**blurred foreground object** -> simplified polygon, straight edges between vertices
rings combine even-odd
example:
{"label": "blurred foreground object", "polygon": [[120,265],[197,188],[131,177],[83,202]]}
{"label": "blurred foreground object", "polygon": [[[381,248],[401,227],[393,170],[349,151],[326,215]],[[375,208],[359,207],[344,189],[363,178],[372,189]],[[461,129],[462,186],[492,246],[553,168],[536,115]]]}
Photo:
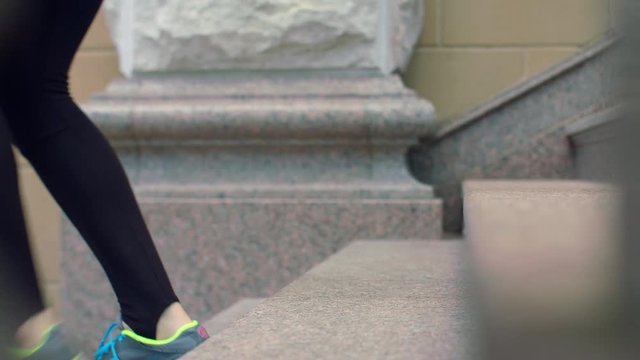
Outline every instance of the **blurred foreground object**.
{"label": "blurred foreground object", "polygon": [[[0,83],[4,82],[7,71],[11,71],[6,66],[7,55],[16,51],[17,47],[21,45],[24,40],[26,31],[30,25],[27,20],[31,19],[26,11],[30,9],[24,0],[0,0]],[[9,309],[16,309],[16,304],[7,303],[10,299],[3,295],[15,291],[22,284],[23,274],[9,274],[6,269],[15,269],[14,265],[5,266],[16,259],[9,258],[9,254],[0,253],[0,284],[9,284],[4,288],[0,288],[0,360],[6,357],[5,349],[12,344],[15,328],[11,328],[17,321],[20,315],[9,312]],[[0,243],[7,244],[12,244],[14,240],[14,232],[7,230],[7,219],[0,219]],[[3,111],[0,107],[0,122],[5,122]],[[4,206],[7,201],[3,196],[0,200],[0,206]],[[5,155],[0,161],[9,161]]]}
{"label": "blurred foreground object", "polygon": [[[636,359],[640,354],[640,296],[640,164],[637,160],[640,149],[640,109],[638,109],[640,96],[640,71],[636,69],[627,73],[630,77],[624,80],[623,87],[627,89],[624,102],[625,112],[621,140],[617,145],[618,157],[616,165],[622,169],[622,186],[624,193],[622,220],[624,225],[623,263],[625,271],[623,279],[623,284],[625,291],[624,302],[626,311],[624,324],[629,337],[636,340],[630,342],[634,344],[636,352]],[[636,45],[636,54],[640,55],[640,45]],[[625,62],[628,58],[628,54],[625,54]],[[625,70],[629,70],[629,66],[624,66]]]}
{"label": "blurred foreground object", "polygon": [[479,334],[485,347],[483,359],[550,359],[554,360],[593,359],[632,359],[633,352],[626,341],[629,334],[623,320],[630,309],[625,308],[623,276],[624,272],[624,244],[620,224],[621,190],[611,185],[568,181],[469,181],[464,186],[466,234],[470,242],[478,299],[477,308],[481,322]]}
{"label": "blurred foreground object", "polygon": [[640,88],[640,2],[633,0],[620,0],[614,3],[617,5],[618,27],[623,39],[619,51],[619,65],[616,70],[616,77],[619,87],[614,90],[619,93],[624,109],[623,126],[620,131],[620,140],[618,144],[618,160],[617,164],[623,172],[624,204],[623,208],[624,224],[624,265],[625,269],[623,286],[626,290],[624,299],[626,308],[625,325],[630,341],[635,344],[636,358],[640,357],[640,299],[640,170],[640,164],[637,160],[640,150]]}

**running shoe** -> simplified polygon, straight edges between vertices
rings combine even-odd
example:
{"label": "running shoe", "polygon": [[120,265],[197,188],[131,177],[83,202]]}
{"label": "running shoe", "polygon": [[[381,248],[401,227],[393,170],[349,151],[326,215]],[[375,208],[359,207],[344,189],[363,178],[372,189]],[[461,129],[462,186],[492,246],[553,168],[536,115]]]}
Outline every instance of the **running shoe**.
{"label": "running shoe", "polygon": [[132,331],[124,328],[120,322],[114,322],[107,330],[95,354],[95,360],[171,360],[178,359],[184,355],[197,347],[210,337],[207,332],[196,320],[179,329],[173,337],[163,340],[154,340],[143,337],[136,334]]}

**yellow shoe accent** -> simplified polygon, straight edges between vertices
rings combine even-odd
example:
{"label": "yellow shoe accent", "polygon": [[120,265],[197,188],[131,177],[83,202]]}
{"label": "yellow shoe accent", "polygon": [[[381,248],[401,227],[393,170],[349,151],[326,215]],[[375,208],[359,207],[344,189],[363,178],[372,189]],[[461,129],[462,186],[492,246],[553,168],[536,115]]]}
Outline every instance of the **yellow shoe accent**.
{"label": "yellow shoe accent", "polygon": [[161,340],[155,340],[146,338],[136,334],[131,330],[122,330],[121,334],[128,337],[132,338],[136,341],[146,345],[157,346],[165,345],[170,343],[174,341],[181,336],[183,332],[187,330],[198,326],[200,324],[195,320],[190,323],[185,325],[178,329],[178,331],[171,337],[167,339]]}

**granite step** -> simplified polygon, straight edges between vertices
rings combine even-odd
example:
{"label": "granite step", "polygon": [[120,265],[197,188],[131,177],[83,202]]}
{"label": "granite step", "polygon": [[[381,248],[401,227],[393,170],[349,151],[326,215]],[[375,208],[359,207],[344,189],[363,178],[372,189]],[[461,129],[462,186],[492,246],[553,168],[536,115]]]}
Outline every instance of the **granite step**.
{"label": "granite step", "polygon": [[216,315],[204,324],[205,327],[210,334],[216,334],[231,326],[236,321],[242,318],[266,298],[243,298],[225,310]]}
{"label": "granite step", "polygon": [[272,297],[263,301],[245,316],[220,333],[214,334],[210,340],[184,360],[247,359],[461,359],[468,348],[462,338],[466,317],[464,311],[463,281],[460,275],[463,261],[464,242],[458,240],[440,241],[356,241],[313,269]]}

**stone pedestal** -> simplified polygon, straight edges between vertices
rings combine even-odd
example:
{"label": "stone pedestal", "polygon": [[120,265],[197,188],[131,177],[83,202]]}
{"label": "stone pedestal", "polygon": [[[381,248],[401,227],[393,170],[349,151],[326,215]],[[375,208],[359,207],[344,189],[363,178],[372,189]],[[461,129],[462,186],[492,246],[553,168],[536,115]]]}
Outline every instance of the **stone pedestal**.
{"label": "stone pedestal", "polygon": [[[183,303],[194,316],[204,320],[244,297],[267,297],[354,239],[436,239],[441,237],[441,202],[433,197],[432,189],[415,181],[407,171],[405,153],[420,135],[431,132],[435,117],[432,105],[404,87],[399,77],[374,64],[380,39],[377,32],[381,6],[420,2],[353,1],[321,2],[330,11],[372,11],[372,37],[350,35],[343,30],[358,22],[354,14],[335,19],[327,15],[323,20],[308,20],[305,26],[274,35],[281,45],[255,53],[240,51],[226,64],[216,43],[225,33],[216,27],[207,41],[193,34],[179,42],[177,36],[159,35],[169,53],[152,57],[153,50],[139,50],[156,45],[140,40],[156,26],[168,26],[158,13],[183,14],[184,7],[176,1],[164,1],[153,22],[142,16],[133,22],[138,46],[124,62],[132,65],[130,78],[117,81],[83,107],[110,140],[124,163],[160,252]],[[67,222],[63,248],[63,312],[72,325],[85,329],[94,329],[117,314],[117,305],[99,265]],[[256,17],[267,17],[284,27],[293,15],[310,11],[318,17],[315,1],[306,11],[299,1],[252,1],[253,6],[261,4],[241,31],[258,26]],[[291,47],[289,36],[306,34],[314,38],[332,35],[323,53],[314,41],[299,48]],[[204,69],[198,69],[195,56],[180,63],[180,48],[190,46],[205,53]],[[233,6],[227,1],[182,1],[195,6],[192,10],[207,11],[199,5]],[[368,61],[342,58],[339,53],[355,46]],[[91,344],[99,334],[95,331],[82,334],[84,345]],[[288,70],[276,69],[275,63],[307,66]],[[333,21],[340,36],[320,24]],[[401,68],[400,62],[387,62],[387,70]],[[242,38],[235,38],[237,48],[247,46]],[[148,57],[166,64],[161,66],[144,60]],[[112,10],[112,15],[118,23],[123,15]],[[402,54],[404,41],[396,49]],[[335,44],[347,46],[341,51]]]}

